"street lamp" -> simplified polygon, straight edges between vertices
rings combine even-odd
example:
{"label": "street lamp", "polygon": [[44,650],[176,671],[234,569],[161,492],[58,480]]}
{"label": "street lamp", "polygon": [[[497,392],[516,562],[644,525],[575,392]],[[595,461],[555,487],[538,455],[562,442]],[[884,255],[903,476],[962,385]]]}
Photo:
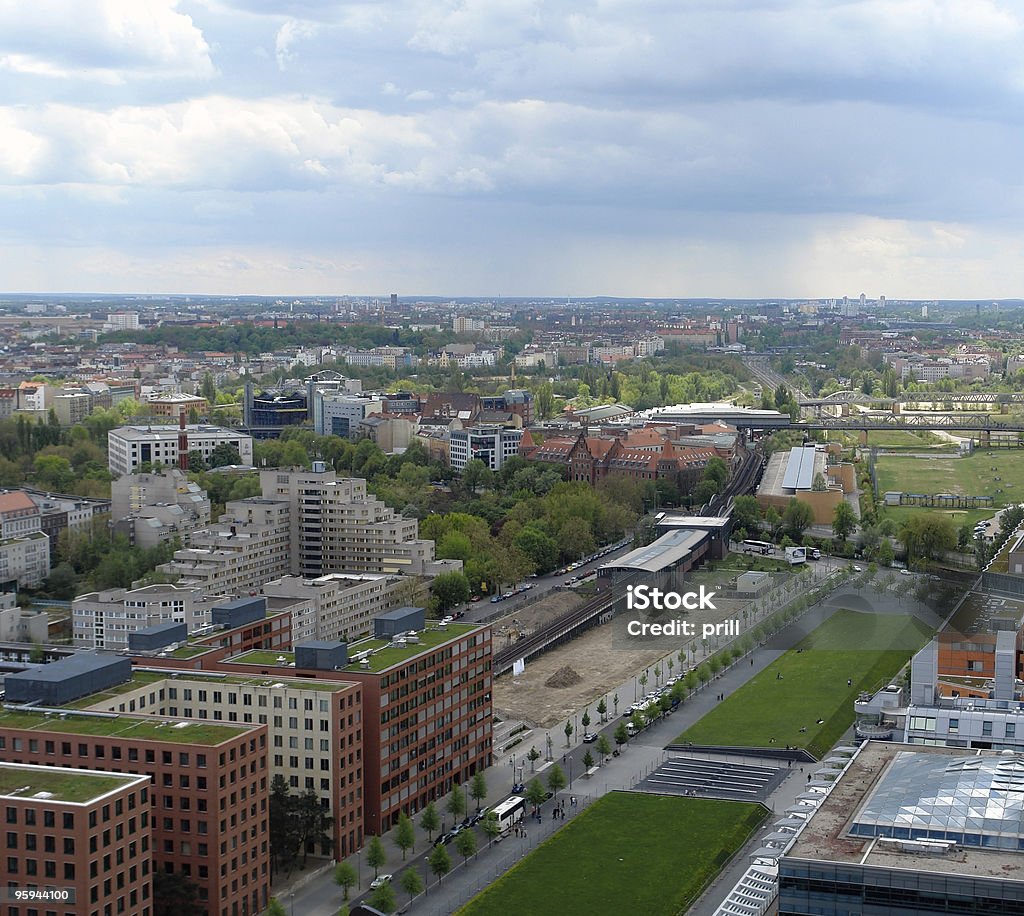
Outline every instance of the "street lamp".
{"label": "street lamp", "polygon": [[569,788],[571,791],[573,778],[572,771],[572,763],[573,761],[572,756],[569,756],[568,761]]}
{"label": "street lamp", "polygon": [[290,895],[290,904],[291,916],[294,916],[294,901],[295,895],[293,891]]}

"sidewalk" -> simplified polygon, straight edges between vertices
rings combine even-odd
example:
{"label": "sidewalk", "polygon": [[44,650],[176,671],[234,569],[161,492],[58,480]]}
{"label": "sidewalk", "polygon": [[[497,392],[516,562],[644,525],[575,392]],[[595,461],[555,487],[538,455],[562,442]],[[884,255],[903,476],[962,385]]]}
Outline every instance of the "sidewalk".
{"label": "sidewalk", "polygon": [[[433,850],[415,817],[417,842],[404,863],[392,831],[382,837],[388,859],[379,872],[393,874],[400,912],[445,916],[455,911],[598,798],[612,791],[630,789],[669,757],[664,747],[718,704],[715,694],[729,695],[769,665],[837,609],[826,604],[809,609],[770,640],[741,659],[693,693],[675,711],[652,724],[621,748],[619,758],[609,757],[592,778],[583,777],[582,759],[589,749],[598,760],[595,745],[582,745],[577,734],[570,748],[565,747],[565,735],[560,729],[536,730],[527,743],[542,753],[533,770],[525,755],[530,749],[525,744],[516,758],[516,771],[521,770],[524,783],[536,775],[543,783],[550,763],[545,759],[546,737],[550,735],[553,759],[573,781],[555,800],[577,796],[578,804],[574,810],[566,803],[566,821],[551,819],[553,800],[541,805],[544,816],[540,823],[526,819],[526,838],[510,837],[488,848],[485,837],[478,831],[479,852],[465,865],[453,844],[447,847],[454,867],[439,883],[430,871],[425,858]],[[279,900],[304,916],[336,916],[342,902],[342,893],[328,873],[324,878],[310,881],[293,893],[283,889]],[[485,772],[489,792],[482,806],[489,807],[508,797],[516,774],[505,756]],[[349,906],[366,894],[374,871],[365,864],[366,847],[349,859],[361,881],[351,892]],[[399,884],[401,871],[412,865],[420,869],[426,892],[411,903]],[[606,735],[614,748],[613,733],[621,718],[614,718],[609,710],[607,723],[594,722],[590,728]],[[617,689],[625,698],[631,697],[636,681],[632,676]],[[441,799],[436,806],[445,828],[453,825]],[[788,777],[774,794],[782,793],[794,781]]]}

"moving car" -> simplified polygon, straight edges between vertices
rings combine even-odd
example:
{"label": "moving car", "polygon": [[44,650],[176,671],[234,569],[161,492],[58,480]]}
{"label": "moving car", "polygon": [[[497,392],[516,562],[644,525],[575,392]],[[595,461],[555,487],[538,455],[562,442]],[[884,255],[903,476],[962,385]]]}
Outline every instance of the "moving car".
{"label": "moving car", "polygon": [[370,889],[374,890],[382,886],[391,882],[393,877],[391,874],[382,874],[373,880],[370,885]]}
{"label": "moving car", "polygon": [[583,743],[592,743],[598,741],[598,735],[593,733],[584,734],[582,739]]}

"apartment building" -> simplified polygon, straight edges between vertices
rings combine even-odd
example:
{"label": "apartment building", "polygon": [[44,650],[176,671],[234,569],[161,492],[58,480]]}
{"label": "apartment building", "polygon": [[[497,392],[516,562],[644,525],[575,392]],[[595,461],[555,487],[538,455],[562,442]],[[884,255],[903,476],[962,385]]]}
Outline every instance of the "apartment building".
{"label": "apartment building", "polygon": [[402,576],[374,573],[332,573],[313,579],[285,576],[262,585],[262,594],[290,612],[293,638],[296,644],[312,640],[353,640],[371,632],[373,618],[397,605],[406,590],[407,578]]}
{"label": "apartment building", "polygon": [[292,514],[288,500],[254,497],[228,502],[218,523],[191,535],[189,547],[176,551],[172,560],[157,568],[164,573],[178,577],[178,586],[197,587],[208,595],[241,595],[257,591],[264,582],[286,575],[291,571]]}
{"label": "apartment building", "polygon": [[33,533],[0,541],[0,587],[33,588],[40,586],[50,573],[50,548],[49,537],[40,531]]}
{"label": "apartment building", "polygon": [[263,499],[284,502],[290,508],[290,568],[264,578],[263,582],[287,573],[313,578],[332,571],[418,574],[429,572],[433,563],[434,545],[432,541],[418,539],[418,522],[398,515],[381,501],[367,494],[366,481],[360,478],[339,478],[322,462],[313,462],[313,469],[273,469],[260,471]]}
{"label": "apartment building", "polygon": [[19,900],[8,892],[0,906],[2,916],[20,916],[33,910],[68,916],[102,916],[109,911],[132,916],[148,916],[152,911],[152,864],[153,848],[148,775],[116,775],[64,767],[30,765],[0,762],[0,803],[5,807],[6,853],[0,860],[0,881],[5,888],[55,889],[57,898],[44,901]]}
{"label": "apartment building", "polygon": [[167,468],[156,472],[125,475],[112,482],[111,516],[115,532],[124,533],[135,546],[149,548],[177,537],[187,545],[193,532],[211,524],[211,504],[206,492],[188,478],[186,474],[177,468]]}

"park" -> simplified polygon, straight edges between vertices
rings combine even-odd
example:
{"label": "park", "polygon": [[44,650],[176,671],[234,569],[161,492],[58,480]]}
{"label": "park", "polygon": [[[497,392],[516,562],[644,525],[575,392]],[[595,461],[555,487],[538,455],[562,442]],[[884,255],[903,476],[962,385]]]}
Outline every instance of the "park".
{"label": "park", "polygon": [[837,742],[853,721],[853,702],[862,691],[878,690],[886,679],[893,677],[932,634],[925,623],[906,615],[878,614],[841,610],[675,739],[677,744],[753,747],[785,746],[805,748],[817,757]]}
{"label": "park", "polygon": [[504,916],[509,913],[581,916],[616,910],[653,916],[673,916],[687,909],[769,814],[761,805],[708,799],[649,795],[615,791],[602,797],[459,911],[460,916]]}

